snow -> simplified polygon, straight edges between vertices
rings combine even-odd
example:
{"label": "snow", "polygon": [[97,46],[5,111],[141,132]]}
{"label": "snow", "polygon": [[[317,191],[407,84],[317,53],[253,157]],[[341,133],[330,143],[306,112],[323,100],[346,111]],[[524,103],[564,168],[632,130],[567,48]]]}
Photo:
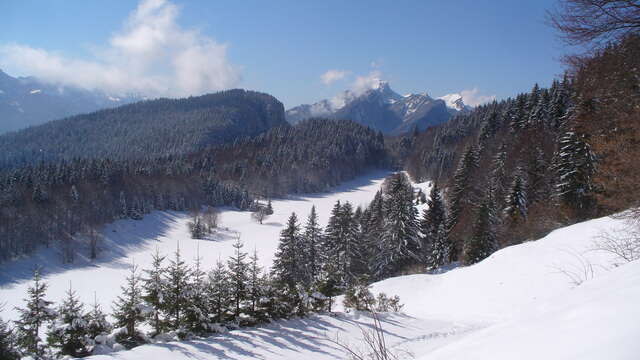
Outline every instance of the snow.
{"label": "snow", "polygon": [[111,101],[116,102],[120,102],[121,100],[121,99],[116,97],[108,96],[108,99]]}
{"label": "snow", "polygon": [[[172,256],[179,245],[184,260],[194,260],[199,250],[204,269],[212,269],[219,257],[224,260],[233,253],[233,244],[237,235],[241,237],[246,252],[257,251],[262,266],[270,267],[278,244],[279,234],[291,213],[295,211],[301,223],[305,222],[312,205],[316,206],[321,226],[325,226],[335,201],[350,201],[355,207],[359,205],[366,206],[372,199],[388,172],[374,172],[338,186],[334,192],[293,196],[286,199],[273,200],[274,213],[260,225],[251,219],[251,213],[226,209],[220,215],[220,232],[208,240],[192,240],[187,228],[188,214],[177,212],[155,212],[138,221],[132,220],[123,220],[107,225],[103,231],[104,241],[102,248],[111,250],[102,252],[97,263],[84,258],[76,259],[74,264],[64,265],[60,263],[61,256],[52,249],[41,249],[33,257],[0,264],[0,304],[5,303],[4,312],[0,314],[5,319],[17,319],[17,314],[13,307],[22,305],[35,266],[43,266],[43,278],[49,284],[48,299],[57,302],[64,298],[70,282],[80,299],[87,304],[93,303],[94,293],[103,309],[108,310],[120,291],[120,286],[128,274],[130,266],[135,263],[141,269],[150,267],[151,257],[157,247],[161,254]],[[86,250],[81,248],[78,252],[88,254]]]}
{"label": "snow", "polygon": [[38,89],[33,89],[35,90],[31,90],[30,93],[31,94],[37,94],[42,92],[42,90]]}
{"label": "snow", "polygon": [[[556,230],[541,239],[502,249],[480,263],[472,266],[447,269],[437,274],[418,274],[392,278],[373,284],[371,291],[399,295],[404,306],[402,314],[382,314],[382,322],[388,342],[395,351],[412,353],[416,359],[489,359],[493,360],[532,359],[636,359],[640,349],[637,337],[640,332],[640,260],[615,267],[616,260],[610,254],[594,251],[594,243],[603,231],[622,231],[623,221],[607,217],[588,221]],[[186,229],[187,215],[179,213],[155,213],[140,221],[118,221],[106,227],[105,236],[115,248],[101,263],[81,262],[67,268],[49,261],[45,273],[51,300],[60,300],[70,279],[84,302],[91,303],[95,290],[104,309],[108,309],[133,260],[143,267],[149,265],[151,252],[158,246],[161,252],[170,253],[179,245],[185,258],[193,258],[198,242],[205,267],[210,267],[217,258],[229,256],[235,230],[240,232],[248,251],[257,249],[264,266],[270,264],[277,245],[278,234],[291,211],[296,211],[303,222],[312,204],[316,205],[321,222],[325,225],[334,200],[350,201],[356,206],[369,202],[381,184],[386,173],[374,173],[341,186],[332,193],[308,195],[273,201],[275,213],[263,226],[251,221],[249,213],[228,210],[222,213],[222,226],[230,228],[208,242],[190,240]],[[95,359],[303,359],[308,360],[345,358],[344,354],[329,339],[338,339],[357,348],[361,337],[360,327],[368,329],[372,319],[366,314],[341,312],[334,315],[324,314],[278,322],[257,328],[236,330],[198,340],[149,344],[131,350],[91,357]],[[49,249],[30,260],[16,261],[0,266],[0,300],[8,302],[3,317],[16,317],[13,309],[25,295],[29,267],[51,255]],[[414,184],[428,195],[431,183]],[[568,272],[579,274],[577,282],[567,276]]]}

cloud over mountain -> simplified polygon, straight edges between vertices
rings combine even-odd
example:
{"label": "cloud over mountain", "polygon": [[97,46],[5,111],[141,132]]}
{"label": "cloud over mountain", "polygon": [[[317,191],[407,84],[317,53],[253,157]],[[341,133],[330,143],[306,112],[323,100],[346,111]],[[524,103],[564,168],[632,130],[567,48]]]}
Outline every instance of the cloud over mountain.
{"label": "cloud over mountain", "polygon": [[180,8],[166,0],[143,0],[129,16],[120,30],[110,38],[107,45],[100,47],[87,59],[66,56],[57,52],[36,48],[23,44],[0,44],[0,66],[33,75],[45,81],[95,90],[101,90],[115,94],[137,93],[149,96],[184,96],[193,95],[235,87],[240,81],[240,68],[230,63],[227,57],[227,46],[218,42],[196,30],[182,28],[177,22]]}

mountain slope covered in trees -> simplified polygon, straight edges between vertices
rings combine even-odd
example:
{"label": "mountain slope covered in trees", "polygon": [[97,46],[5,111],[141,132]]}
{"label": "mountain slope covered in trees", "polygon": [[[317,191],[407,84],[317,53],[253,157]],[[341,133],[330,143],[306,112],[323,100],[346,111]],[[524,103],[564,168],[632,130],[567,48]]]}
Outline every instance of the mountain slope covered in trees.
{"label": "mountain slope covered in trees", "polygon": [[257,137],[240,139],[231,144],[213,146],[201,151],[178,156],[169,156],[128,160],[98,159],[79,159],[34,165],[0,171],[0,250],[4,258],[33,251],[37,246],[61,243],[67,250],[73,236],[80,233],[90,234],[103,224],[119,218],[139,219],[152,210],[187,210],[206,205],[216,206],[231,205],[244,210],[249,209],[255,197],[264,198],[291,193],[321,191],[357,175],[367,169],[385,165],[384,141],[381,134],[353,122],[317,119],[304,122],[294,127],[287,125],[273,129]]}
{"label": "mountain slope covered in trees", "polygon": [[283,104],[270,95],[246,90],[230,90],[217,93],[182,99],[162,99],[145,101],[59,120],[13,133],[0,136],[0,167],[12,167],[44,161],[70,160],[76,158],[137,159],[186,154],[209,146],[235,140],[244,136],[253,136],[277,126],[285,125]]}

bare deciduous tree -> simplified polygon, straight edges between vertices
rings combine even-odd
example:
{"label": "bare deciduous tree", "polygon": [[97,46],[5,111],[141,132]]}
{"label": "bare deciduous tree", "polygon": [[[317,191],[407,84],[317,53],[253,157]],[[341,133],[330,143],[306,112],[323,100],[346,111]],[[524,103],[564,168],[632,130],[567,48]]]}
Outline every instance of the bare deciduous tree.
{"label": "bare deciduous tree", "polygon": [[269,215],[268,214],[267,208],[263,207],[265,206],[260,206],[257,210],[252,213],[252,218],[260,224],[263,224],[263,221],[267,219]]}
{"label": "bare deciduous tree", "polygon": [[358,324],[362,337],[362,346],[358,347],[346,342],[340,338],[338,333],[335,339],[329,339],[330,342],[336,345],[352,360],[396,360],[400,359],[400,353],[405,358],[413,358],[413,355],[407,351],[401,350],[393,350],[387,343],[381,321],[377,312],[371,311],[373,323],[370,329],[364,327]]}
{"label": "bare deciduous tree", "polygon": [[561,37],[570,45],[589,45],[596,47],[610,42],[619,40],[632,33],[640,33],[640,1],[636,0],[562,0],[555,9],[547,13],[548,22],[561,33]]}

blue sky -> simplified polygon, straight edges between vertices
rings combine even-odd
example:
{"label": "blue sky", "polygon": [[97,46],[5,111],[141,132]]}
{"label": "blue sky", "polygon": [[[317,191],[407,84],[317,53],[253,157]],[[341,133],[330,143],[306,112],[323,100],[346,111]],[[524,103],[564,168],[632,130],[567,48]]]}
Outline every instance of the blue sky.
{"label": "blue sky", "polygon": [[[155,96],[180,96],[234,87],[254,89],[274,94],[289,107],[330,97],[371,77],[385,79],[398,93],[425,92],[437,96],[464,91],[470,102],[480,102],[493,96],[503,98],[528,89],[536,82],[546,85],[563,71],[558,59],[568,51],[556,38],[553,30],[544,23],[544,12],[555,4],[554,0],[515,1],[511,0],[405,1],[331,1],[226,1],[146,0],[142,1],[6,0],[0,3],[0,68],[12,75],[35,75],[53,81],[113,92],[137,92]],[[334,70],[332,77],[321,78],[328,70]]]}

